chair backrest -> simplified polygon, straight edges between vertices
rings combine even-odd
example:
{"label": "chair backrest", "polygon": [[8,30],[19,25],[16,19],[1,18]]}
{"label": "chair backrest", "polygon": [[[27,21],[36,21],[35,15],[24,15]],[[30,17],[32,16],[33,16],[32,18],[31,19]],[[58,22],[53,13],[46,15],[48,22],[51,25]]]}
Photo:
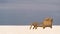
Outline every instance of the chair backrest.
{"label": "chair backrest", "polygon": [[53,19],[49,17],[50,18],[45,18],[43,22],[44,25],[52,25]]}

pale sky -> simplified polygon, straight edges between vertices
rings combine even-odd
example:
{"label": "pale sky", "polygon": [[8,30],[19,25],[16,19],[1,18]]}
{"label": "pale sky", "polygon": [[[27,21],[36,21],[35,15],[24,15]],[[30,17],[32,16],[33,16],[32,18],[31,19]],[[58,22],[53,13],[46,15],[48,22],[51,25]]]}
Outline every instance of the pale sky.
{"label": "pale sky", "polygon": [[36,21],[41,22],[44,18],[48,16],[53,17],[54,21],[54,23],[52,24],[56,25],[60,25],[60,0],[0,0],[0,24],[3,25],[21,25],[30,24],[30,22],[32,22]]}

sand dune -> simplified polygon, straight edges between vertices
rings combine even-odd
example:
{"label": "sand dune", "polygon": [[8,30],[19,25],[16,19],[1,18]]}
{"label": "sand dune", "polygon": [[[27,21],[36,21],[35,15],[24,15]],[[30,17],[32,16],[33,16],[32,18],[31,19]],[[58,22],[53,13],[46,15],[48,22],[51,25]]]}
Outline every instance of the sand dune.
{"label": "sand dune", "polygon": [[29,27],[31,26],[0,26],[0,34],[60,34],[60,26],[53,26],[53,28],[52,29],[48,27],[44,29],[42,27],[38,27],[38,29],[34,30],[36,29],[31,29],[30,31]]}

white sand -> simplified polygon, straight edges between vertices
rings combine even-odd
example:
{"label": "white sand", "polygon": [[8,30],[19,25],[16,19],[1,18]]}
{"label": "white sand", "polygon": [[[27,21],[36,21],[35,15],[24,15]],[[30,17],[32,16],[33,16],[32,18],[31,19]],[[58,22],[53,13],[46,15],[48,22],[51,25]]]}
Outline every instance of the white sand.
{"label": "white sand", "polygon": [[53,28],[52,29],[48,27],[44,29],[42,27],[38,27],[38,29],[37,30],[33,29],[30,30],[29,27],[31,26],[0,26],[0,34],[60,34],[60,26],[53,26]]}

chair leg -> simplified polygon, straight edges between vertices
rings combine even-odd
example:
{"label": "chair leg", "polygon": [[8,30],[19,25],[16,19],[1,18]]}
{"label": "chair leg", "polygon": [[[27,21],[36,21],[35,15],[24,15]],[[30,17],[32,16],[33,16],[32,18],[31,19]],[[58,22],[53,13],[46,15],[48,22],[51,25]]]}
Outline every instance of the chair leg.
{"label": "chair leg", "polygon": [[43,26],[43,29],[45,29],[45,26]]}
{"label": "chair leg", "polygon": [[33,29],[35,28],[34,26]]}
{"label": "chair leg", "polygon": [[52,26],[49,27],[52,28]]}
{"label": "chair leg", "polygon": [[45,29],[45,27],[42,28]]}
{"label": "chair leg", "polygon": [[37,26],[34,28],[37,29]]}

